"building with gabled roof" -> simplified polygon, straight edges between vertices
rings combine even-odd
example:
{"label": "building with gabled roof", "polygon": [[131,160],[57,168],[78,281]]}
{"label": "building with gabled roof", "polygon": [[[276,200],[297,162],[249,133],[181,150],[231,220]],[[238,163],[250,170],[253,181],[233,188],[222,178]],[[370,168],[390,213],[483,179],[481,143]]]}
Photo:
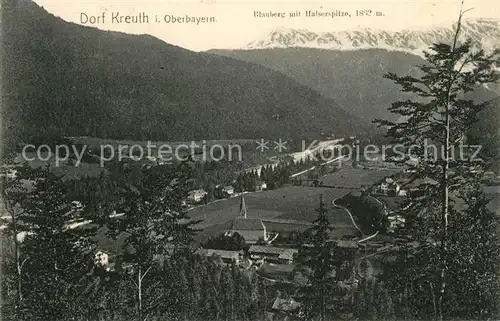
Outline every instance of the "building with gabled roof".
{"label": "building with gabled roof", "polygon": [[357,241],[343,240],[338,240],[337,242],[337,246],[341,248],[348,249],[358,249],[359,245]]}
{"label": "building with gabled roof", "polygon": [[234,218],[230,225],[230,229],[224,234],[227,236],[231,236],[235,233],[240,234],[245,239],[246,243],[251,244],[255,244],[260,240],[264,242],[268,240],[268,237],[265,225],[260,218],[248,218],[246,206],[244,196],[244,194],[241,194],[241,198],[240,209],[239,217]]}
{"label": "building with gabled roof", "polygon": [[242,256],[242,252],[240,251],[223,250],[215,249],[200,249],[196,252],[202,255],[208,257],[220,257],[224,263],[230,263],[239,264],[240,260]]}
{"label": "building with gabled roof", "polygon": [[298,249],[274,247],[268,246],[251,245],[248,251],[251,257],[255,259],[264,259],[265,261],[284,264],[289,264],[293,263],[294,258],[298,253]]}
{"label": "building with gabled roof", "polygon": [[263,278],[274,281],[289,282],[293,281],[294,272],[296,265],[294,264],[276,264],[264,262],[256,271],[257,275]]}
{"label": "building with gabled roof", "polygon": [[229,196],[232,196],[234,193],[234,187],[230,185],[229,185],[222,187],[222,192]]}
{"label": "building with gabled roof", "polygon": [[265,226],[262,221],[261,219],[255,218],[244,218],[238,217],[233,220],[231,227],[234,230],[239,230],[250,231],[254,230],[265,231]]}
{"label": "building with gabled roof", "polygon": [[203,199],[207,194],[207,192],[202,189],[198,189],[200,190],[192,190],[188,192],[188,196],[187,199],[193,202],[201,202]]}
{"label": "building with gabled roof", "polygon": [[272,311],[278,313],[283,314],[290,317],[296,317],[297,320],[300,315],[300,312],[302,305],[301,303],[296,301],[292,298],[284,299],[286,298],[281,298],[277,297],[274,301],[272,305]]}

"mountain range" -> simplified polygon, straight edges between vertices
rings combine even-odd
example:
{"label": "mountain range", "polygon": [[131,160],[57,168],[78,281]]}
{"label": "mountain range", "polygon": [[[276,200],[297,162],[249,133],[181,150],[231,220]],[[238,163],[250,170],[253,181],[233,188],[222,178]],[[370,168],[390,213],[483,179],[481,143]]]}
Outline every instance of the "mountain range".
{"label": "mountain range", "polygon": [[[396,116],[387,111],[393,101],[412,97],[401,92],[399,87],[382,76],[389,72],[404,75],[419,76],[418,66],[426,63],[421,54],[433,44],[441,42],[448,43],[453,39],[453,31],[456,25],[449,28],[408,29],[399,31],[386,31],[367,28],[344,31],[318,33],[304,30],[281,28],[272,31],[262,38],[252,41],[244,49],[224,50],[210,50],[209,52],[261,65],[282,73],[302,84],[317,91],[327,98],[334,99],[347,112],[353,113],[369,123],[376,118],[396,120]],[[463,21],[460,40],[470,39],[476,48],[482,47],[488,52],[500,47],[500,20],[492,19],[471,19]],[[500,95],[499,87],[494,85],[487,88],[479,88],[468,97],[478,101],[486,101]]]}
{"label": "mountain range", "polygon": [[[3,89],[2,128],[4,132],[3,141],[25,141],[34,135],[90,136],[120,139],[149,140],[255,139],[276,137],[291,138],[319,138],[325,133],[341,136],[360,135],[371,136],[374,129],[370,123],[374,118],[395,118],[387,111],[392,101],[408,97],[382,75],[392,71],[400,75],[416,73],[416,65],[425,62],[421,57],[408,51],[449,36],[449,29],[443,28],[418,34],[407,31],[393,33],[390,41],[387,33],[370,34],[355,30],[343,33],[345,37],[305,32],[309,44],[302,43],[303,33],[296,32],[290,37],[285,29],[274,32],[270,42],[255,41],[245,50],[213,50],[206,52],[194,52],[165,42],[149,35],[133,35],[96,29],[67,22],[49,13],[30,0],[6,0],[3,9],[2,62]],[[479,20],[465,23],[467,33],[486,43],[492,37],[499,40],[498,29],[493,30],[494,20]],[[351,39],[351,50],[315,48],[312,44],[324,45],[329,38],[331,44]],[[497,91],[480,88],[474,97],[484,101],[498,96]],[[406,50],[379,49],[379,44],[391,42]],[[372,47],[353,46],[354,40],[366,46],[370,38]]]}
{"label": "mountain range", "polygon": [[400,75],[415,73],[416,64],[421,64],[425,61],[418,56],[402,52],[393,52],[382,49],[371,49],[348,51],[292,47],[290,48],[282,48],[251,50],[213,50],[209,52],[261,65],[282,73],[328,98],[334,99],[347,112],[353,113],[367,122],[371,122],[374,118],[397,119],[387,110],[391,103],[399,99],[411,97],[401,92],[399,87],[383,77],[386,72],[394,72]]}
{"label": "mountain range", "polygon": [[[449,43],[453,39],[456,23],[449,27],[436,27],[404,29],[397,31],[368,28],[361,28],[341,31],[323,32],[314,32],[302,29],[280,28],[273,30],[259,38],[248,43],[243,49],[260,49],[297,47],[336,50],[353,50],[375,48],[410,52],[416,54],[421,54],[422,50],[427,50],[433,43]],[[473,43],[480,44],[489,51],[500,46],[499,42],[500,36],[500,19],[480,18],[464,19],[461,28],[460,40],[471,39]]]}
{"label": "mountain range", "polygon": [[91,136],[122,139],[150,140],[231,139],[281,137],[285,138],[316,137],[327,132],[342,136],[365,132],[370,125],[339,107],[338,103],[276,71],[259,65],[208,53],[195,52],[172,45],[148,35],[139,36],[101,30],[70,23],[54,16],[31,1],[10,1],[4,10],[2,54],[3,76],[10,81],[4,83],[4,107],[2,113],[5,134],[4,139],[25,140],[33,135],[57,133],[70,136]]}

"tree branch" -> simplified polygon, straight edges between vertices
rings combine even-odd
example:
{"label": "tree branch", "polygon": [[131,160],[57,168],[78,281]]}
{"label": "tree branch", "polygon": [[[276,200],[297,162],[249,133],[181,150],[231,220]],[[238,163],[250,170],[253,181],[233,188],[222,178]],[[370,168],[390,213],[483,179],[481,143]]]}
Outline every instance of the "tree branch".
{"label": "tree branch", "polygon": [[23,265],[27,262],[28,258],[25,258],[20,265],[20,269],[22,269]]}
{"label": "tree branch", "polygon": [[149,267],[142,276],[143,277],[140,277],[141,282],[144,278],[146,276],[153,266],[154,265],[150,265]]}

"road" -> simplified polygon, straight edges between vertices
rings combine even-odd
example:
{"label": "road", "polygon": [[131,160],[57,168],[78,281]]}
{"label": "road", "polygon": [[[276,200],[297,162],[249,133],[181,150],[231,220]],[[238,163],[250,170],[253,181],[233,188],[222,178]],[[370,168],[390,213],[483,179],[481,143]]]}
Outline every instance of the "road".
{"label": "road", "polygon": [[[340,208],[346,211],[349,215],[351,219],[353,224],[357,229],[363,233],[359,227],[357,226],[351,213],[348,209],[335,203],[336,199],[332,200],[332,205],[336,207]],[[388,216],[388,212],[387,207],[385,203],[376,198],[371,195],[367,195],[378,203],[383,206],[384,211],[384,215]],[[377,230],[374,234],[364,238],[358,241],[358,243],[360,243],[366,241],[375,237],[380,233]]]}
{"label": "road", "polygon": [[345,156],[340,156],[334,159],[326,161],[327,162],[321,163],[321,164],[317,166],[313,166],[310,168],[305,170],[291,175],[290,177],[293,178],[295,177],[303,174],[313,170],[317,168],[318,167],[326,165],[336,161],[338,161],[347,157],[347,156],[343,155]]}
{"label": "road", "polygon": [[384,211],[384,215],[387,216],[388,214],[387,206],[386,203],[385,203],[381,201],[375,197],[371,195],[368,194],[367,196],[371,198],[377,202],[378,204],[382,205]]}
{"label": "road", "polygon": [[335,203],[335,201],[338,199],[333,199],[332,201],[332,205],[335,207],[340,208],[347,212],[351,220],[354,227],[358,230],[364,235],[363,231],[359,228],[355,222],[354,218],[350,211],[346,208]]}

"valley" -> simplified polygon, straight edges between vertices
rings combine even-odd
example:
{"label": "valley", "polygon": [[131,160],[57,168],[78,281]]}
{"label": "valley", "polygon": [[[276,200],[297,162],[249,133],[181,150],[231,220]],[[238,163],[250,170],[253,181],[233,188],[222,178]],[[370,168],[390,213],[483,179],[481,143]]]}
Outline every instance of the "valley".
{"label": "valley", "polygon": [[[370,9],[362,5],[303,4],[302,9],[285,10],[285,4],[259,3],[243,12],[231,2],[165,3],[142,3],[98,4],[73,2],[77,18],[71,19],[46,0],[7,0],[2,8],[2,92],[0,150],[0,239],[2,243],[0,303],[4,320],[105,321],[217,321],[434,320],[497,319],[500,315],[500,261],[499,170],[500,77],[496,52],[500,38],[499,19],[489,17],[461,19],[450,25],[436,13],[432,18],[441,24],[410,28],[396,13],[407,14],[415,2]],[[475,159],[456,159],[456,144],[483,147]],[[386,21],[379,27],[360,23]]]}

